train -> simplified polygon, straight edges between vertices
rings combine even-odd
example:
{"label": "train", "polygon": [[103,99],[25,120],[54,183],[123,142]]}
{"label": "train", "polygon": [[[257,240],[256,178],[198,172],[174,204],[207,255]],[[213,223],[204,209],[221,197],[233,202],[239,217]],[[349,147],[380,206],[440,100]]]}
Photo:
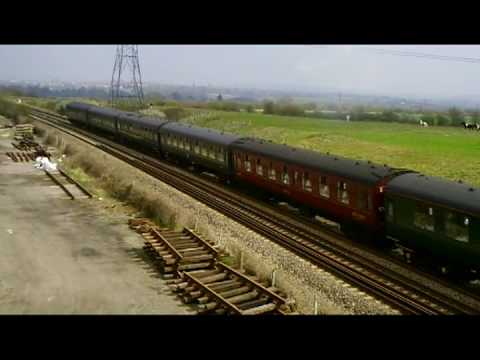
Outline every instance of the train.
{"label": "train", "polygon": [[289,146],[251,137],[245,137],[160,118],[100,107],[83,103],[73,102],[65,105],[65,113],[71,123],[92,132],[97,132],[111,136],[115,141],[144,149],[163,159],[172,159],[183,165],[210,172],[227,182],[263,191],[318,216],[334,221],[339,224],[344,233],[359,237],[372,239],[381,246],[392,246],[401,251],[409,262],[414,258],[426,260],[443,272],[458,273],[476,276],[480,270],[480,190],[468,184],[425,175],[409,169],[401,169],[379,164]]}

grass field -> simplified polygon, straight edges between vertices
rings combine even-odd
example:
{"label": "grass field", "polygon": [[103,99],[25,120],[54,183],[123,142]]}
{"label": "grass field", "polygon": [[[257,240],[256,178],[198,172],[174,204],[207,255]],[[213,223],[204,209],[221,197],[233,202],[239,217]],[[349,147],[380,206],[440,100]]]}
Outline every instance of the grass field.
{"label": "grass field", "polygon": [[322,152],[327,152],[361,160],[369,160],[382,164],[416,170],[428,175],[439,176],[454,180],[460,179],[480,187],[480,131],[467,131],[462,128],[442,127],[423,128],[417,125],[391,123],[351,122],[247,113],[223,112],[215,112],[215,116],[191,118],[186,121],[204,127],[208,127],[243,135],[254,136],[294,146],[307,148]]}

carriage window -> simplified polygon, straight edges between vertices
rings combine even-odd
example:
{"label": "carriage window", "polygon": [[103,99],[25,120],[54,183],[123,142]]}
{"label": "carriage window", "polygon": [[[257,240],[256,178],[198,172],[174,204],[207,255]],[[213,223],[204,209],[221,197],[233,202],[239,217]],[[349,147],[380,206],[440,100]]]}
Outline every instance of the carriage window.
{"label": "carriage window", "polygon": [[208,156],[207,152],[207,148],[205,144],[201,144],[200,147],[201,151],[201,155],[206,157]]}
{"label": "carriage window", "polygon": [[361,189],[358,193],[357,198],[357,204],[359,209],[364,210],[369,210],[371,209],[370,205],[369,198],[370,197],[367,191],[363,191]]}
{"label": "carriage window", "polygon": [[285,165],[283,168],[282,181],[285,185],[289,185],[290,184],[290,180],[287,167]]}
{"label": "carriage window", "polygon": [[298,183],[298,173],[296,170],[294,173],[294,177],[293,184]]}
{"label": "carriage window", "polygon": [[309,178],[309,174],[306,172],[305,171],[303,178],[303,188],[305,191],[310,192],[312,191],[312,187],[311,182]]}
{"label": "carriage window", "polygon": [[194,147],[194,152],[197,154],[201,153],[200,152],[200,147],[198,141],[196,141]]}
{"label": "carriage window", "polygon": [[238,152],[235,157],[236,160],[235,161],[236,165],[238,169],[241,169],[241,156]]}
{"label": "carriage window", "polygon": [[223,149],[220,147],[218,147],[216,155],[218,161],[223,161]]}
{"label": "carriage window", "polygon": [[387,211],[386,215],[387,221],[391,222],[392,224],[394,221],[394,210],[393,203],[389,201],[387,204]]}
{"label": "carriage window", "polygon": [[430,231],[434,231],[434,215],[433,208],[427,206],[422,204],[416,204],[416,207],[414,217],[414,225],[421,229],[422,229]]}
{"label": "carriage window", "polygon": [[247,172],[251,172],[251,163],[248,155],[246,155],[245,161],[244,163],[245,169]]}
{"label": "carriage window", "polygon": [[347,188],[347,183],[341,181],[337,183],[337,197],[339,201],[345,204],[349,204],[349,194]]}
{"label": "carriage window", "polygon": [[209,157],[213,159],[215,159],[215,151],[214,146],[209,145],[211,146],[207,147],[209,148]]}
{"label": "carriage window", "polygon": [[321,175],[320,180],[319,192],[321,196],[328,198],[330,197],[329,187],[327,183],[327,179],[326,176],[322,176]]}
{"label": "carriage window", "polygon": [[459,241],[468,243],[469,239],[469,218],[457,213],[448,212],[446,219],[445,228],[447,236],[451,238]]}
{"label": "carriage window", "polygon": [[178,141],[178,145],[180,149],[184,149],[184,147],[183,138],[179,137]]}
{"label": "carriage window", "polygon": [[257,159],[256,167],[256,171],[258,175],[263,176],[263,165],[262,167],[260,159]]}
{"label": "carriage window", "polygon": [[269,179],[274,180],[276,180],[276,172],[275,168],[274,168],[272,163],[270,163],[269,174]]}
{"label": "carriage window", "polygon": [[191,151],[191,145],[189,141],[185,141],[185,148],[187,151]]}

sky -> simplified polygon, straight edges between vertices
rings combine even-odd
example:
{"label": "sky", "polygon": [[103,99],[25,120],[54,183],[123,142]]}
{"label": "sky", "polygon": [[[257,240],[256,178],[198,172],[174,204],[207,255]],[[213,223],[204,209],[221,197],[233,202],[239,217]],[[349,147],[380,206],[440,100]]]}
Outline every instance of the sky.
{"label": "sky", "polygon": [[[326,46],[316,45],[138,45],[143,82],[183,85],[202,85],[307,90],[341,91],[362,94],[377,94],[407,96],[440,97],[473,96],[480,95],[480,46],[432,45],[416,46],[398,45],[330,45]],[[115,55],[115,45],[0,45],[0,80],[61,81],[110,81]],[[426,58],[399,56],[369,51],[369,48],[409,51],[448,56],[478,58],[478,63],[438,60]]]}

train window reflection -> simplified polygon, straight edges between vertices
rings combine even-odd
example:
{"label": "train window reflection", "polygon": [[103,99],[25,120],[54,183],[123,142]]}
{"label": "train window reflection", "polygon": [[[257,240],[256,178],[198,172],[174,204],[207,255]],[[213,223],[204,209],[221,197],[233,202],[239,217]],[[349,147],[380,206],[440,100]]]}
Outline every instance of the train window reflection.
{"label": "train window reflection", "polygon": [[414,217],[414,225],[421,229],[430,231],[434,231],[434,216],[433,208],[427,206],[423,204],[418,204],[417,202]]}
{"label": "train window reflection", "polygon": [[330,193],[328,183],[327,185],[327,180],[326,176],[322,176],[320,177],[319,194],[322,196],[328,198],[330,197]]}
{"label": "train window reflection", "polygon": [[463,215],[456,213],[448,212],[446,218],[445,228],[447,236],[451,238],[459,241],[468,243],[469,239],[469,219]]}
{"label": "train window reflection", "polygon": [[337,197],[339,201],[345,204],[349,204],[349,194],[347,188],[347,183],[342,181],[339,181],[337,184]]}

